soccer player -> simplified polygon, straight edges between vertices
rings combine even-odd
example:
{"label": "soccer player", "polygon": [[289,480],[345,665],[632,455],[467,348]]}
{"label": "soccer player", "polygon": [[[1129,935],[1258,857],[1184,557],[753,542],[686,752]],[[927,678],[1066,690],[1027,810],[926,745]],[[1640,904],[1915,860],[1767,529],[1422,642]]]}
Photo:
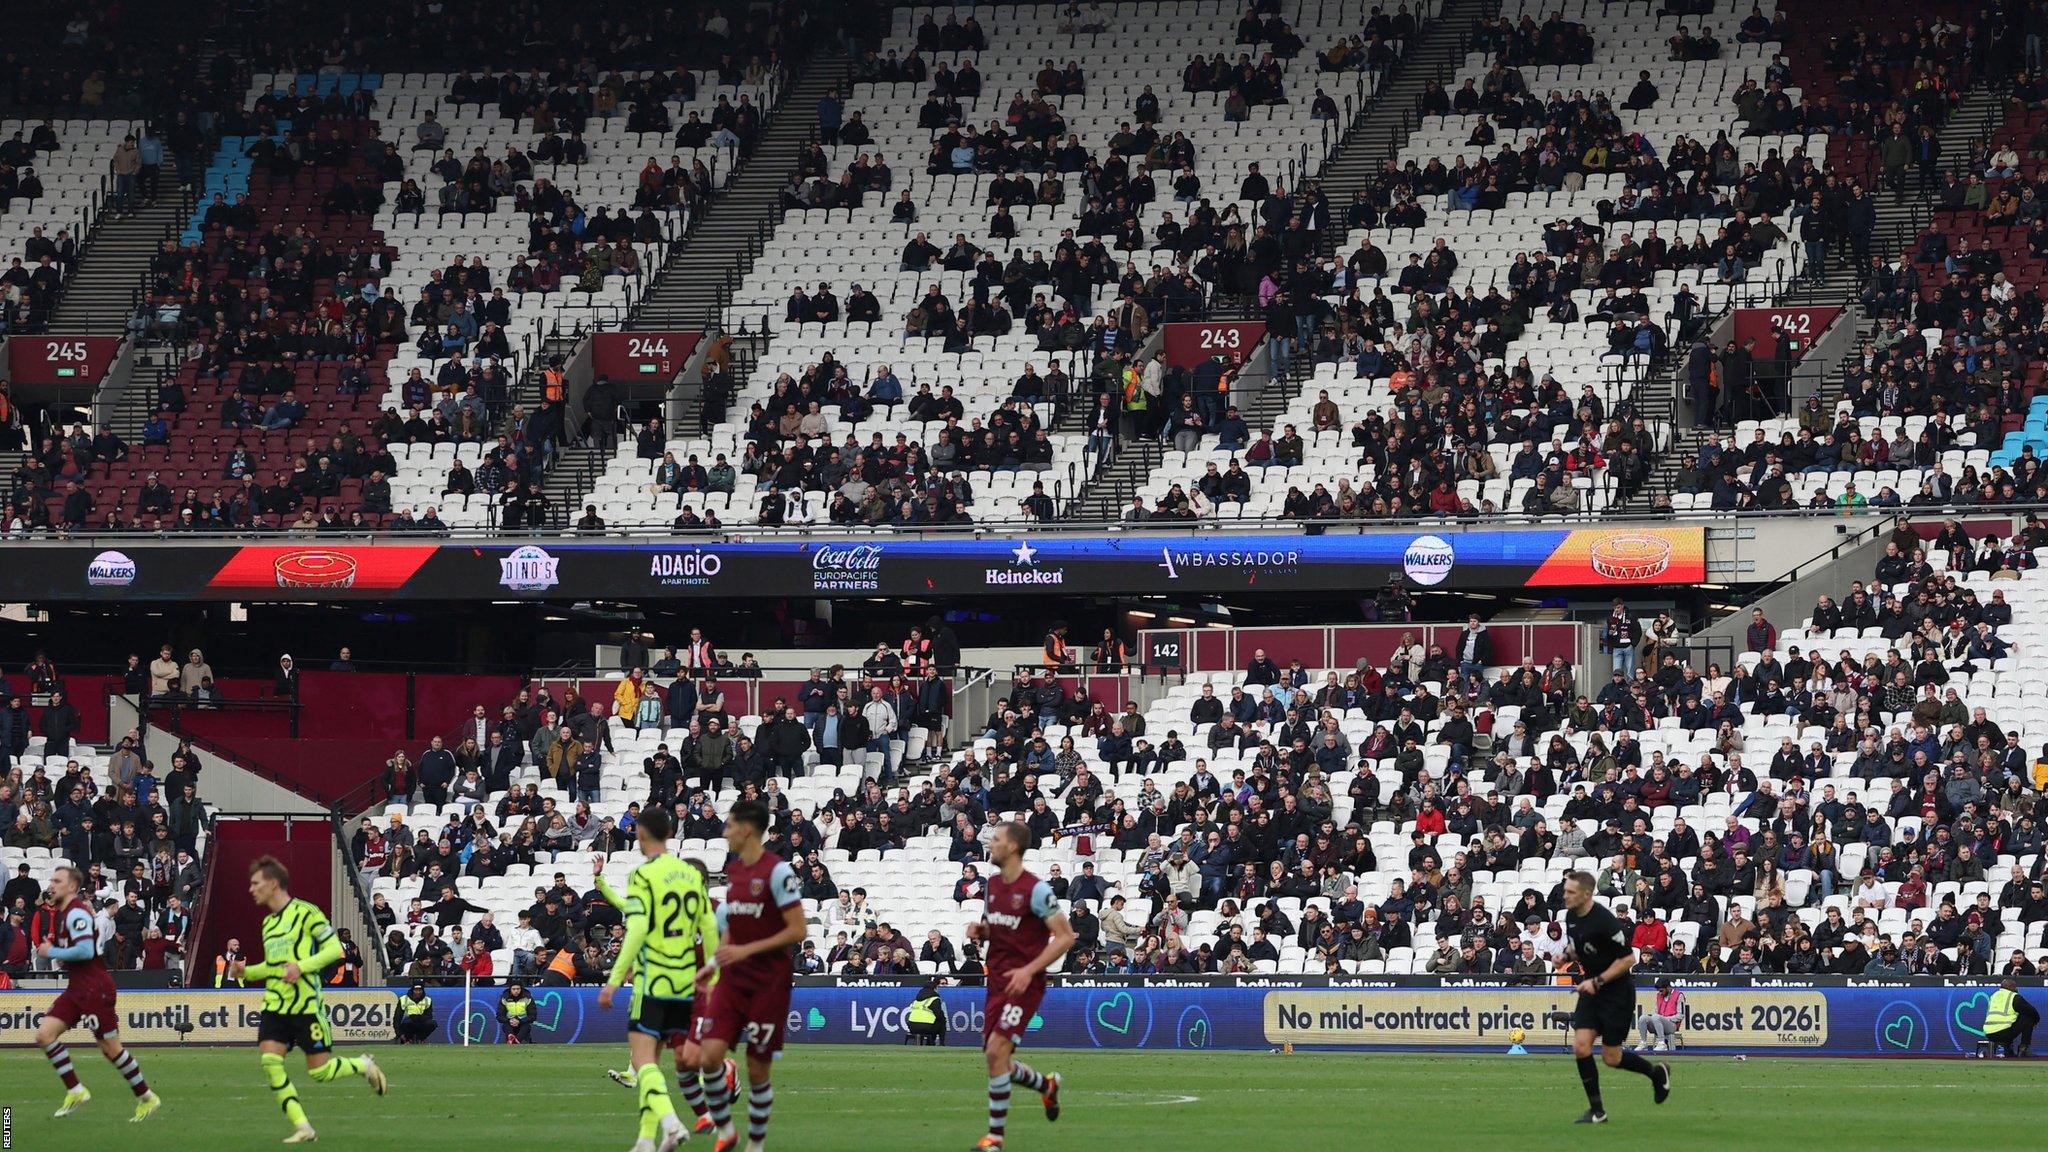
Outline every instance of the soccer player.
{"label": "soccer player", "polygon": [[[636,833],[644,860],[631,874],[622,906],[627,936],[599,998],[600,1008],[609,1009],[629,970],[634,973],[628,1040],[639,1103],[640,1126],[633,1152],[670,1152],[691,1135],[675,1114],[658,1057],[662,1044],[687,1038],[692,1030],[701,942],[717,940],[718,928],[702,873],[666,851],[671,819],[665,810],[651,808],[640,816]],[[603,879],[599,862],[599,888],[609,901],[615,895]]]}
{"label": "soccer player", "polygon": [[708,1107],[717,1132],[715,1152],[732,1152],[739,1144],[730,1115],[731,1093],[721,1072],[728,1050],[744,1038],[749,1086],[747,1152],[760,1152],[765,1142],[773,1103],[770,1075],[775,1054],[782,1049],[794,970],[792,950],[808,933],[798,882],[791,867],[762,844],[770,819],[766,806],[756,801],[739,801],[728,814],[725,836],[731,854],[726,862],[725,931],[713,962],[719,973],[709,1025],[700,1035],[699,1055],[708,1084]]}
{"label": "soccer player", "polygon": [[294,1045],[303,1051],[310,1076],[321,1084],[347,1077],[362,1076],[378,1096],[387,1092],[387,1078],[369,1054],[358,1058],[334,1057],[322,993],[321,973],[342,959],[343,947],[324,914],[311,903],[290,896],[288,870],[274,857],[262,856],[250,865],[249,891],[253,901],[267,912],[262,924],[262,962],[234,961],[228,974],[235,979],[266,981],[258,1027],[258,1040],[265,1079],[294,1130],[283,1143],[311,1143],[317,1139],[285,1070],[285,1055]]}
{"label": "soccer player", "polygon": [[1594,899],[1595,879],[1589,872],[1575,871],[1568,874],[1564,885],[1565,923],[1570,945],[1586,978],[1577,985],[1578,998],[1571,1018],[1574,1056],[1590,1107],[1575,1123],[1596,1125],[1607,1121],[1599,1086],[1599,1063],[1592,1054],[1596,1036],[1602,1047],[1601,1058],[1606,1064],[1644,1076],[1652,1082],[1654,1102],[1661,1105],[1670,1095],[1671,1073],[1668,1064],[1653,1064],[1623,1047],[1634,1020],[1636,999],[1631,969],[1637,957],[1617,916]]}
{"label": "soccer player", "polygon": [[95,918],[90,906],[82,897],[84,876],[77,868],[67,865],[58,868],[50,883],[51,902],[58,912],[53,933],[39,948],[45,957],[65,963],[68,985],[45,1014],[37,1029],[37,1040],[67,1091],[56,1117],[69,1116],[90,1101],[91,1095],[77,1077],[62,1034],[81,1023],[92,1030],[102,1054],[128,1082],[137,1100],[133,1122],[147,1119],[162,1103],[148,1085],[134,1057],[125,1050],[120,1040],[116,987],[98,951]]}
{"label": "soccer player", "polygon": [[997,826],[988,850],[995,870],[986,883],[984,920],[968,925],[966,935],[970,941],[986,940],[988,946],[984,1041],[988,1073],[988,1133],[976,1145],[977,1152],[1003,1148],[1012,1086],[1019,1085],[1039,1093],[1048,1121],[1058,1120],[1061,1077],[1057,1074],[1043,1074],[1014,1059],[1015,1052],[1044,996],[1046,971],[1073,945],[1076,936],[1049,885],[1024,868],[1024,856],[1032,834],[1024,824],[1013,821]]}
{"label": "soccer player", "polygon": [[[668,1043],[673,1053],[678,1091],[695,1116],[693,1132],[703,1133],[714,1129],[703,1086],[704,1076],[701,1070],[700,1040],[710,1027],[711,994],[718,976],[708,961],[723,933],[724,915],[720,902],[714,897],[712,903],[719,933],[700,943],[699,965],[694,998],[695,1009],[688,1036],[668,1036]],[[602,873],[604,860],[601,856],[594,859],[599,893],[623,911],[624,897],[611,888]],[[634,1072],[607,1069],[606,1074],[612,1081],[630,1090],[638,1090]],[[737,1065],[729,1058],[723,1062],[722,1073],[728,1095],[737,1089]],[[702,864],[694,859],[685,857],[682,861],[702,876],[705,871]]]}

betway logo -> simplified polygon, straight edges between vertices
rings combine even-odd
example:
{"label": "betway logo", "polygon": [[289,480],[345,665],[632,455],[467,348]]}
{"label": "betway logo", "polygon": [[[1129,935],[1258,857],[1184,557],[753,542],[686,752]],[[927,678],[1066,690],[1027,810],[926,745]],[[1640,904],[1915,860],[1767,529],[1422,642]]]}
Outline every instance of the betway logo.
{"label": "betway logo", "polygon": [[728,917],[739,916],[759,918],[765,914],[765,902],[734,902],[728,901],[725,905]]}
{"label": "betway logo", "polygon": [[1019,916],[994,912],[989,912],[984,915],[988,922],[1004,928],[1013,929],[1020,927],[1024,920]]}

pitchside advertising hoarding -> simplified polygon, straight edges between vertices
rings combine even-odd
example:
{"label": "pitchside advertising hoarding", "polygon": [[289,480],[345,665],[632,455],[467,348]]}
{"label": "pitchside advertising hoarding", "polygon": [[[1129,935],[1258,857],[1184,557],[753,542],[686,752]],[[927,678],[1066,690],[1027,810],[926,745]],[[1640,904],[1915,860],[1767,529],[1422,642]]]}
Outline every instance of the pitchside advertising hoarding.
{"label": "pitchside advertising hoarding", "polygon": [[[1518,1028],[1533,1051],[1557,1051],[1569,1042],[1570,988],[1330,979],[1240,979],[1233,981],[1070,980],[1050,990],[1026,1033],[1032,1047],[1159,1050],[1309,1048],[1340,1051],[1423,1049],[1505,1051]],[[1687,1006],[1679,1028],[1685,1051],[1774,1055],[1963,1056],[1975,1054],[1992,988],[1986,984],[1826,984],[1759,979],[1747,985],[1680,986]],[[124,991],[119,998],[124,1041],[143,1044],[253,1044],[261,991]],[[791,1043],[898,1044],[905,1036],[904,1015],[919,985],[877,981],[865,984],[799,985],[783,1025]],[[534,988],[536,1042],[617,1044],[627,1029],[627,1000],[601,1010],[595,987]],[[432,989],[437,1043],[502,1044],[495,988]],[[379,1043],[391,1040],[398,989],[329,989],[329,1018],[340,1043]],[[54,991],[0,992],[0,1047],[27,1047]],[[984,1021],[984,989],[956,986],[940,990],[949,1031],[965,1039],[979,1034]],[[2038,1005],[2048,998],[2032,979],[2022,991]],[[1639,993],[1638,1013],[1651,1010],[1648,986]]]}
{"label": "pitchside advertising hoarding", "polygon": [[1705,529],[1628,527],[1457,532],[1449,530],[1338,536],[1108,536],[711,542],[664,540],[400,543],[176,543],[145,538],[119,544],[16,546],[21,562],[0,566],[0,602],[37,602],[101,599],[271,601],[419,599],[426,600],[964,595],[1016,593],[1107,594],[1146,590],[1210,593],[1354,591],[1381,587],[1393,576],[1416,588],[1614,588],[1700,582],[1705,578]]}
{"label": "pitchside advertising hoarding", "polygon": [[[118,994],[119,1029],[125,1044],[255,1044],[263,994],[261,989],[127,990]],[[330,1028],[337,1043],[386,1042],[392,1037],[396,1014],[396,993],[382,989],[330,988],[325,994]],[[0,1047],[35,1047],[35,1033],[45,1011],[58,993],[54,990],[0,992]],[[89,1017],[62,1037],[68,1044],[89,1046],[94,1043]]]}

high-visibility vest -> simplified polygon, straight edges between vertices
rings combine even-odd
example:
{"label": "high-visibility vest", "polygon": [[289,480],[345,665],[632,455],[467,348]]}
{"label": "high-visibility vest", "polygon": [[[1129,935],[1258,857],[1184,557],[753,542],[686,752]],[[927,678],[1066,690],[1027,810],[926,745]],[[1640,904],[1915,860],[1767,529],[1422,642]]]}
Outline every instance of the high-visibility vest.
{"label": "high-visibility vest", "polygon": [[932,1024],[937,1022],[938,1017],[937,1008],[941,1001],[934,995],[919,998],[913,1001],[906,1014],[907,1021],[911,1024]]}
{"label": "high-visibility vest", "polygon": [[1395,392],[1403,391],[1413,386],[1415,377],[1413,373],[1406,369],[1399,369],[1390,376],[1390,389]]}
{"label": "high-visibility vest", "polygon": [[524,997],[517,999],[506,997],[501,1000],[501,1006],[506,1015],[516,1024],[532,1010],[533,1002],[530,997]]}
{"label": "high-visibility vest", "polygon": [[1123,391],[1124,405],[1127,410],[1142,411],[1148,407],[1148,401],[1142,386],[1142,373],[1137,367],[1128,367],[1124,373],[1124,386]]}
{"label": "high-visibility vest", "polygon": [[2000,988],[1992,994],[1983,1025],[1983,1031],[1988,1034],[1997,1032],[2013,1026],[2018,1021],[2018,1013],[2015,1004],[2017,993],[2011,990]]}
{"label": "high-visibility vest", "polygon": [[[243,987],[243,981],[239,978],[228,976],[227,972],[230,961],[226,953],[216,956],[215,967],[215,987]],[[235,958],[240,959],[239,953]]]}
{"label": "high-visibility vest", "polygon": [[563,948],[557,952],[548,965],[549,971],[556,973],[572,983],[575,978],[575,970],[574,957],[569,949]]}
{"label": "high-visibility vest", "polygon": [[1044,648],[1044,663],[1049,667],[1057,668],[1065,665],[1068,661],[1068,650],[1064,639],[1055,632],[1049,632],[1046,637]]}
{"label": "high-visibility vest", "polygon": [[433,1010],[433,1003],[430,997],[417,1000],[408,995],[399,997],[400,1011],[409,1017],[416,1017],[422,1015],[430,1015]]}
{"label": "high-visibility vest", "polygon": [[544,398],[558,403],[565,401],[565,374],[558,368],[551,367],[543,370],[544,384]]}

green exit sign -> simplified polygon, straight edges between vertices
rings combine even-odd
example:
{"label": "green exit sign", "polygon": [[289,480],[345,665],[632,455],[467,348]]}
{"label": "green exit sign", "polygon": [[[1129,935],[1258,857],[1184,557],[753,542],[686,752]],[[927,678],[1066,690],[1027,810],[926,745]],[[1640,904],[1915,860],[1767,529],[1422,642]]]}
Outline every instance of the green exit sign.
{"label": "green exit sign", "polygon": [[659,370],[659,366],[651,363],[642,363],[638,365],[638,372],[641,374],[656,374]]}
{"label": "green exit sign", "polygon": [[60,378],[69,378],[78,376],[78,369],[69,367],[58,367],[55,372],[55,375]]}

